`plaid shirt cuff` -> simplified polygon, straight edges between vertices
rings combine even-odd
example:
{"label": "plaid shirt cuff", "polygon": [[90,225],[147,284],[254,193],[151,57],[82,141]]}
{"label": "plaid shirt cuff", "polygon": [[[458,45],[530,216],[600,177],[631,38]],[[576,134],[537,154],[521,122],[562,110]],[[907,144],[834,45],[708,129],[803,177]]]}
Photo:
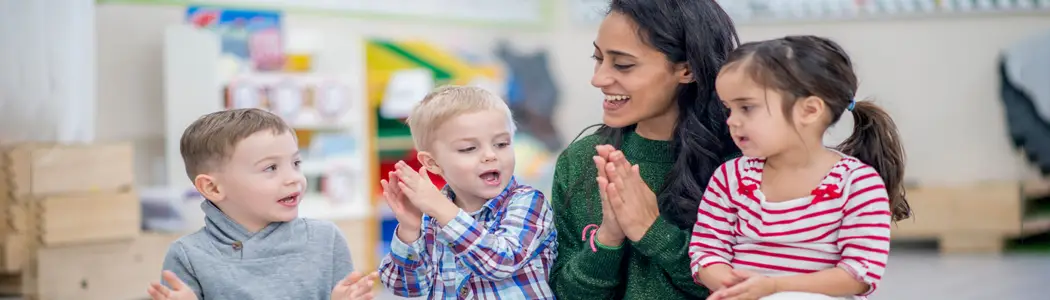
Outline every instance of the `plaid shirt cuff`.
{"label": "plaid shirt cuff", "polygon": [[424,237],[422,235],[410,244],[406,244],[397,237],[396,230],[391,241],[391,256],[392,260],[395,264],[408,269],[412,269],[421,265],[421,254],[425,247]]}
{"label": "plaid shirt cuff", "polygon": [[477,228],[475,219],[461,209],[456,217],[443,227],[440,230],[437,235],[439,241],[445,244],[456,253],[466,252],[481,235],[482,231]]}

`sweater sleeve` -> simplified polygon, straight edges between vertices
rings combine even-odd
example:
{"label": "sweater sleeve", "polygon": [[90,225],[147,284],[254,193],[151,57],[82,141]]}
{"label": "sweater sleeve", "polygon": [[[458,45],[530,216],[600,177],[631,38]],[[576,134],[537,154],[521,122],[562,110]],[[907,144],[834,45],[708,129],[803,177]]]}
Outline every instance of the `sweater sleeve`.
{"label": "sweater sleeve", "polygon": [[850,272],[856,279],[869,285],[869,289],[864,295],[869,295],[875,291],[885,269],[890,247],[890,232],[891,214],[887,191],[879,174],[871,167],[864,167],[851,173],[847,202],[844,207],[844,216],[839,231],[838,245],[841,250],[841,259],[838,266]]}
{"label": "sweater sleeve", "polygon": [[352,258],[348,243],[339,227],[333,223],[329,222],[326,222],[332,231],[332,264],[333,276],[330,283],[330,285],[326,287],[330,290],[334,288],[337,283],[354,271],[354,268]]}
{"label": "sweater sleeve", "polygon": [[731,204],[728,198],[729,192],[727,177],[727,164],[723,164],[715,173],[708,184],[701,200],[690,243],[691,271],[695,276],[703,268],[716,264],[725,264],[729,265],[734,253],[733,247],[737,241],[734,232],[734,228],[737,218],[737,208]]}
{"label": "sweater sleeve", "polygon": [[[192,265],[188,258],[181,242],[177,241],[169,247],[163,262],[163,270],[171,271],[188,287],[192,289],[195,294],[197,299],[204,299],[203,291],[199,281],[197,279]],[[171,288],[170,282],[162,281],[166,287]]]}
{"label": "sweater sleeve", "polygon": [[[594,219],[595,224],[600,223],[601,213],[596,211],[593,215],[576,215],[572,211],[583,211],[588,205],[585,198],[566,199],[567,195],[566,182],[576,182],[581,175],[570,172],[568,151],[560,156],[556,164],[552,190],[551,204],[554,209],[555,226],[559,231],[557,235],[558,255],[551,272],[551,287],[558,299],[568,300],[575,299],[612,299],[623,281],[623,270],[622,262],[625,256],[625,248],[614,249],[600,248],[595,253],[581,237],[583,228],[588,219]],[[600,205],[595,208],[600,210]]]}

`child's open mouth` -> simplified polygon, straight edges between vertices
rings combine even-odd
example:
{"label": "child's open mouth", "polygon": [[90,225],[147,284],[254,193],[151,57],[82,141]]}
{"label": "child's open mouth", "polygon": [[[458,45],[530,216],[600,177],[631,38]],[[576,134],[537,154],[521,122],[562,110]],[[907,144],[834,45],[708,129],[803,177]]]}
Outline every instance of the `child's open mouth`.
{"label": "child's open mouth", "polygon": [[490,170],[483,173],[479,176],[483,181],[486,185],[495,186],[499,185],[501,183],[500,176],[500,172],[496,170]]}
{"label": "child's open mouth", "polygon": [[295,192],[286,197],[279,200],[278,201],[279,204],[289,207],[294,207],[298,205],[300,201],[301,197],[299,192]]}

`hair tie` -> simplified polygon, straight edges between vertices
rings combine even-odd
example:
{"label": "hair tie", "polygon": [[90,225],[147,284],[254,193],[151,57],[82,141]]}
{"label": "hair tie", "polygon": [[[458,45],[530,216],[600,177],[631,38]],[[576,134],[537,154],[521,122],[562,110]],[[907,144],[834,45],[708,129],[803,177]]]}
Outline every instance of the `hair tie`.
{"label": "hair tie", "polygon": [[851,100],[847,108],[848,111],[853,111],[855,107],[856,101],[855,99],[851,99]]}
{"label": "hair tie", "polygon": [[[589,244],[593,252],[597,253],[597,247],[596,247],[594,238],[596,233],[599,228],[599,226],[595,224],[590,224],[585,226],[583,230],[581,240],[584,241],[589,241]],[[588,232],[589,234],[589,240],[588,237]]]}

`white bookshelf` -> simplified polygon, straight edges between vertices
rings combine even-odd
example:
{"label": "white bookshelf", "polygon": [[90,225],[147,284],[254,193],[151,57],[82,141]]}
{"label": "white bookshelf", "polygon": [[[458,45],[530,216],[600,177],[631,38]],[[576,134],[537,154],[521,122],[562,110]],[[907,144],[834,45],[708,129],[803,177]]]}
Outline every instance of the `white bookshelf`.
{"label": "white bookshelf", "polygon": [[[363,39],[343,36],[325,39],[322,35],[323,44],[316,48],[313,71],[306,73],[255,73],[239,71],[221,56],[221,41],[218,35],[209,31],[182,24],[169,26],[165,33],[164,57],[165,111],[165,153],[166,183],[169,188],[192,189],[192,184],[186,175],[179,148],[179,140],[185,128],[201,115],[226,109],[225,99],[226,86],[232,82],[250,81],[260,83],[271,81],[324,82],[337,84],[347,100],[343,114],[334,121],[319,122],[307,112],[296,118],[286,119],[292,127],[298,130],[319,131],[353,137],[353,153],[322,157],[317,156],[308,149],[304,149],[302,170],[308,178],[324,177],[327,186],[323,193],[307,193],[300,207],[300,217],[334,220],[369,218],[373,213],[370,200],[373,180],[370,165],[371,138],[365,88],[365,60]],[[308,185],[315,187],[322,183],[312,179]]]}

